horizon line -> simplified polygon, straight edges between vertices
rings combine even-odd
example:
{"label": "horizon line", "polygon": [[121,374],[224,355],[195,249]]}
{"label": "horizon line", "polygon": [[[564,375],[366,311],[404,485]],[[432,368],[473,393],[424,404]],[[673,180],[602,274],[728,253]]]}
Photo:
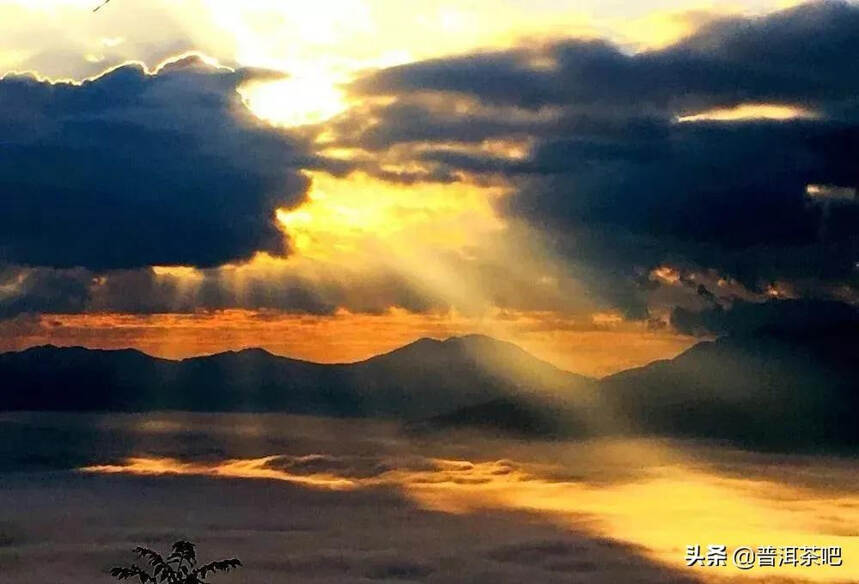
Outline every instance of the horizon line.
{"label": "horizon line", "polygon": [[[443,343],[454,340],[469,338],[485,338],[497,343],[511,345],[534,359],[547,364],[565,373],[596,379],[616,374],[612,373],[602,376],[587,375],[566,369],[533,354],[516,343],[480,333],[467,333],[460,335],[453,335],[442,338],[427,336],[422,336],[386,351],[376,353],[364,358],[351,361],[323,362],[295,357],[285,354],[274,352],[262,346],[247,346],[206,353],[201,353],[178,358],[158,356],[137,347],[131,346],[108,348],[87,346],[82,344],[70,344],[66,345],[49,343],[35,344],[18,349],[0,350],[0,355],[18,354],[37,349],[80,349],[88,351],[110,353],[132,351],[150,358],[177,363],[189,360],[229,354],[236,354],[244,352],[257,351],[263,352],[271,356],[292,361],[321,366],[337,366],[352,365],[365,362],[397,351],[423,341],[432,341],[438,343]],[[621,370],[615,373],[638,368],[634,367]]]}

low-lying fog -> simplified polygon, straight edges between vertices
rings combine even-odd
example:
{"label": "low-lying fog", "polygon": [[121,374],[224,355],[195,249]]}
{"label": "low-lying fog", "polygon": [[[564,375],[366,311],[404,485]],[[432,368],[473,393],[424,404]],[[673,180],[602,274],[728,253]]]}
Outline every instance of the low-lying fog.
{"label": "low-lying fog", "polygon": [[[410,434],[394,423],[258,414],[196,414],[94,415],[26,413],[0,415],[0,582],[14,584],[45,582],[110,582],[109,567],[134,559],[129,551],[139,544],[163,549],[182,537],[196,542],[202,560],[238,555],[246,567],[214,581],[254,583],[299,582],[553,583],[558,582],[696,582],[764,578],[768,581],[850,581],[859,578],[859,467],[854,459],[750,453],[712,444],[654,440],[566,442],[517,441],[468,433]],[[844,558],[842,567],[723,568],[685,567],[686,545],[763,546],[841,546]]]}

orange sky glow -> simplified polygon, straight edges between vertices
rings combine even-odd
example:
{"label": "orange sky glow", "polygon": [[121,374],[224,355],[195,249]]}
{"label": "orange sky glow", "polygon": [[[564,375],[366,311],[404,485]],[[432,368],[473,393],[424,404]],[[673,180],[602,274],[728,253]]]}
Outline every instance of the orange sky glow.
{"label": "orange sky glow", "polygon": [[317,362],[351,362],[389,351],[422,337],[444,338],[468,333],[486,333],[518,344],[535,355],[564,369],[592,376],[600,376],[676,354],[694,344],[698,339],[663,330],[648,330],[636,323],[618,323],[597,326],[543,313],[499,313],[478,319],[454,314],[417,314],[395,309],[382,314],[356,314],[340,311],[331,316],[322,316],[240,310],[227,310],[208,313],[139,315],[119,314],[41,316],[37,322],[0,324],[0,328],[16,326],[20,329],[16,335],[3,335],[0,350],[16,350],[47,343],[63,346],[78,345],[106,349],[134,347],[152,355],[173,359],[251,347],[262,347],[276,354]]}

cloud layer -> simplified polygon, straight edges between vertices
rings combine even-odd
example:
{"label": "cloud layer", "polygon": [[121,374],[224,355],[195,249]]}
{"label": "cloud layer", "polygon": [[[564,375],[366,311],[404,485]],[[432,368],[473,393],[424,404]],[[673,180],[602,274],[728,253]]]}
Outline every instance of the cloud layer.
{"label": "cloud layer", "polygon": [[46,266],[109,269],[161,265],[213,266],[250,257],[257,251],[284,253],[284,236],[274,225],[275,208],[293,206],[302,200],[309,182],[297,170],[303,156],[300,145],[256,120],[242,107],[235,88],[246,78],[264,74],[247,70],[234,72],[205,65],[199,58],[189,57],[167,65],[151,76],[137,65],[126,65],[82,85],[53,84],[28,77],[9,76],[0,81],[0,127],[4,128],[0,145],[0,259],[11,263]]}
{"label": "cloud layer", "polygon": [[[632,315],[646,314],[648,293],[636,276],[664,263],[715,270],[757,292],[778,281],[800,282],[811,295],[831,296],[833,288],[856,301],[859,211],[855,194],[859,178],[853,158],[859,146],[859,87],[851,70],[859,55],[859,7],[841,2],[816,2],[761,18],[719,20],[669,48],[630,55],[607,42],[572,40],[541,46],[441,59],[387,69],[355,82],[355,94],[394,97],[373,107],[379,122],[360,130],[342,121],[344,143],[374,151],[411,148],[429,177],[502,177],[516,185],[516,194],[505,202],[503,212],[558,232],[560,251],[598,274],[590,283]],[[493,153],[484,147],[494,140],[528,145],[525,156]]]}
{"label": "cloud layer", "polygon": [[[131,64],[79,85],[46,83],[29,77],[8,76],[0,82],[0,284],[0,318],[27,313],[127,312],[152,313],[238,308],[331,315],[337,311],[380,313],[393,306],[416,312],[530,310],[585,318],[601,312],[686,332],[721,333],[740,317],[727,317],[735,304],[746,314],[768,300],[800,299],[859,304],[859,174],[854,159],[859,146],[859,84],[851,71],[859,56],[859,6],[836,1],[815,2],[763,17],[713,19],[689,37],[664,48],[634,53],[606,40],[566,39],[423,61],[365,73],[344,89],[352,108],[329,121],[298,129],[272,128],[250,115],[235,88],[271,73],[210,67],[197,58],[182,59],[150,74]],[[298,254],[273,268],[258,262],[235,268],[259,252],[284,256],[289,245],[283,231],[295,237]],[[152,271],[157,265],[187,265],[201,269],[180,274]],[[301,210],[276,227],[275,210],[302,205]],[[309,182],[302,170],[313,171],[321,196],[308,202]]]}

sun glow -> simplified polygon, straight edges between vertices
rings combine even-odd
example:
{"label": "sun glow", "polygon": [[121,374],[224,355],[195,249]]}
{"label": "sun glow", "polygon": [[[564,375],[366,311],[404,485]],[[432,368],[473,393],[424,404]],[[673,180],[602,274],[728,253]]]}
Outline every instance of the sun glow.
{"label": "sun glow", "polygon": [[252,82],[240,87],[239,92],[248,108],[258,117],[278,126],[293,127],[324,122],[345,111],[349,107],[344,92],[339,89],[335,79],[321,74],[307,76],[298,75],[275,81]]}

